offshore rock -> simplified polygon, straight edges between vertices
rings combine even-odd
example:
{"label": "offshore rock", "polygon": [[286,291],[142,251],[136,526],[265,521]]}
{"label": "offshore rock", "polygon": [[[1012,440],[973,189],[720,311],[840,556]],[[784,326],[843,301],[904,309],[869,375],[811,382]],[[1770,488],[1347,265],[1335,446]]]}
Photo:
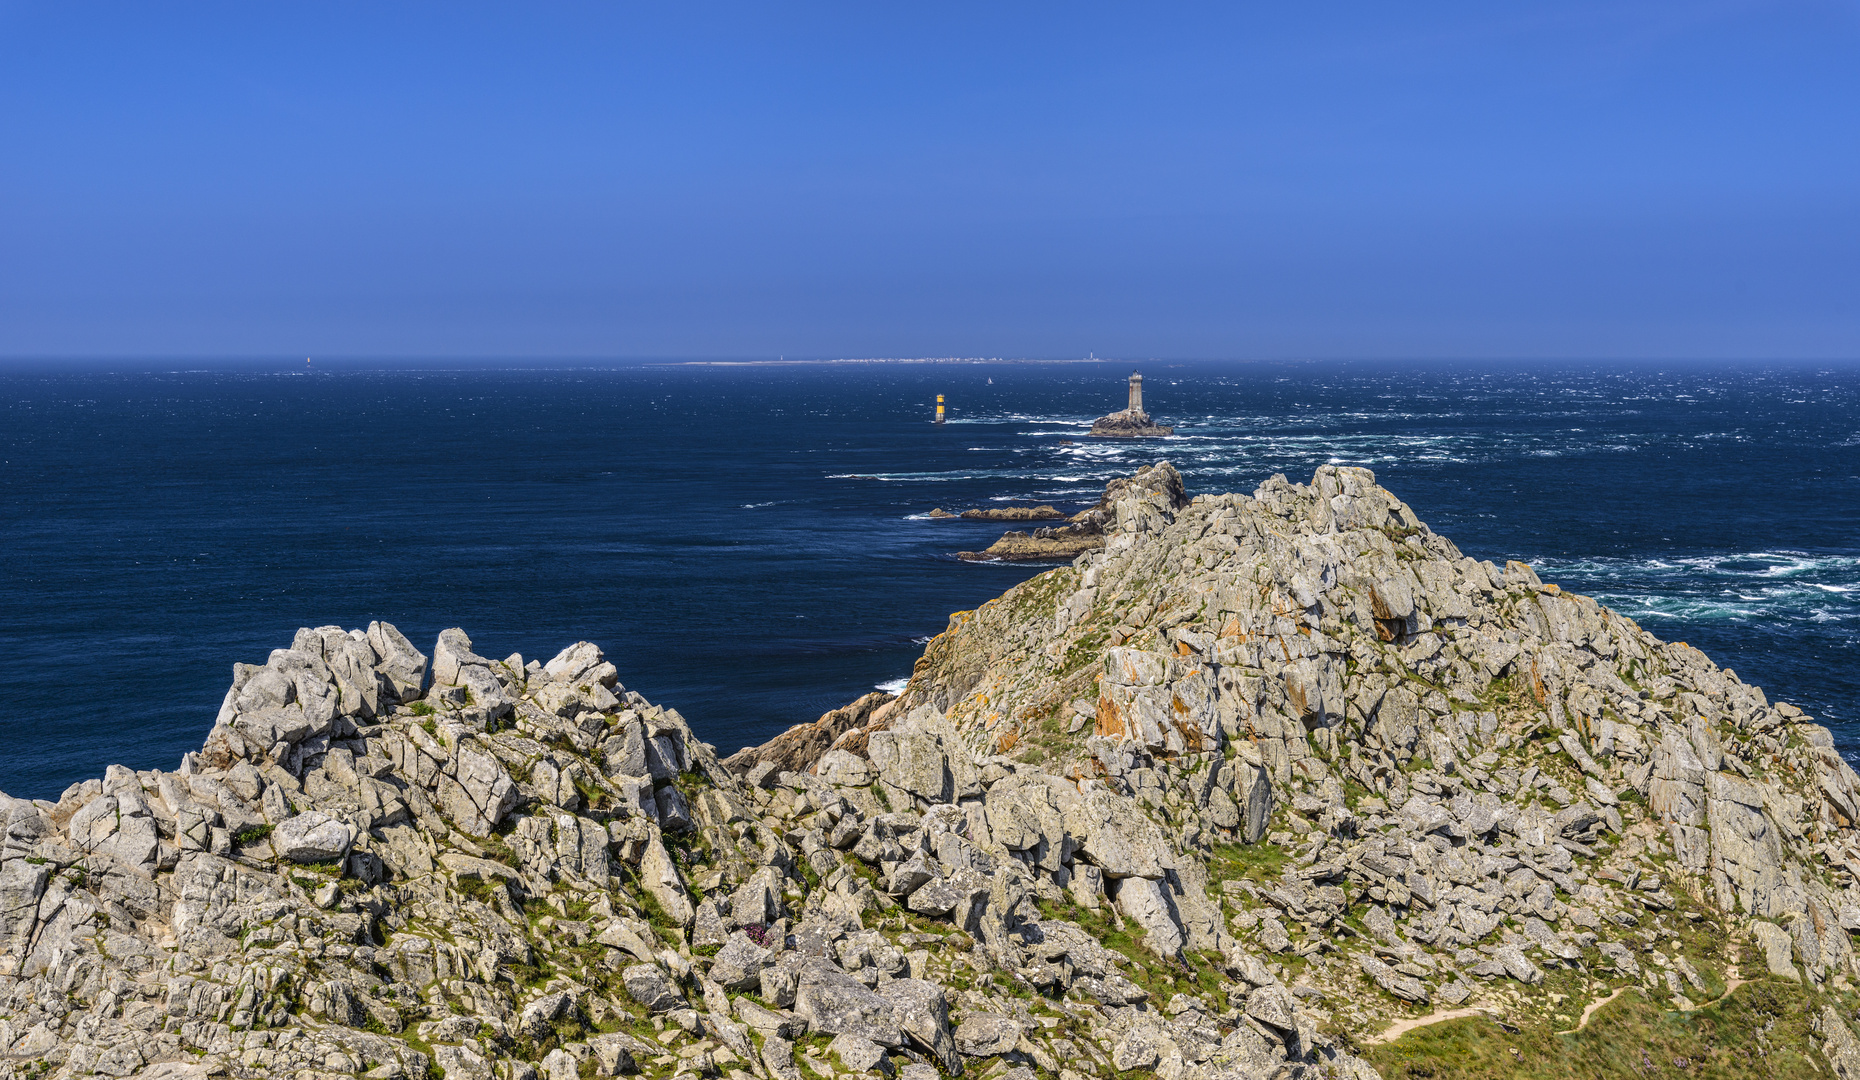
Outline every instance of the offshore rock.
{"label": "offshore rock", "polygon": [[1089,434],[1096,437],[1125,438],[1163,437],[1173,435],[1173,426],[1156,425],[1148,413],[1139,411],[1135,412],[1126,409],[1100,417],[1094,421]]}
{"label": "offshore rock", "polygon": [[1144,410],[1141,375],[1133,373],[1129,380],[1129,395],[1126,409],[1098,418],[1094,423],[1090,432],[1091,436],[1126,438],[1167,436],[1173,434],[1173,428],[1155,425],[1148,413]]}
{"label": "offshore rock", "polygon": [[1065,520],[1068,516],[1047,503],[1032,507],[1005,507],[968,509],[959,513],[951,513],[938,508],[931,510],[927,516],[934,520],[1013,521]]}

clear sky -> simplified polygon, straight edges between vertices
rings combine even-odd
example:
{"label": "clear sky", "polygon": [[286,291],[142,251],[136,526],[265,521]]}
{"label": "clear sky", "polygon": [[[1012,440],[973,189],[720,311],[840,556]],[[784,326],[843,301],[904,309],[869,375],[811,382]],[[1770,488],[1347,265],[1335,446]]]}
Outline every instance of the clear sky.
{"label": "clear sky", "polygon": [[916,4],[107,4],[0,2],[0,356],[1073,356],[1860,356],[1860,5],[1845,3],[1602,3]]}

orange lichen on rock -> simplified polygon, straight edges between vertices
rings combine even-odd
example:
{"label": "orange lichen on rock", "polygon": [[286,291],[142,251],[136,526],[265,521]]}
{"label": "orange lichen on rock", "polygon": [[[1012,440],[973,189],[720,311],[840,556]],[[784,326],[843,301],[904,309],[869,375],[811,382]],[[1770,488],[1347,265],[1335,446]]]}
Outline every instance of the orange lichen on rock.
{"label": "orange lichen on rock", "polygon": [[1097,705],[1094,735],[1123,737],[1128,735],[1128,727],[1117,706],[1107,695],[1099,699]]}

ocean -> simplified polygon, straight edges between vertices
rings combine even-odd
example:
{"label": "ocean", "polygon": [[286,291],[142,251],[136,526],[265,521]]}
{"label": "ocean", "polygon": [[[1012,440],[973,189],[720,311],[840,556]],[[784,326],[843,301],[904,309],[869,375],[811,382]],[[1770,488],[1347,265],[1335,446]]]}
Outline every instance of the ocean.
{"label": "ocean", "polygon": [[[1668,640],[1685,640],[1833,728],[1844,753],[1860,753],[1860,365],[1816,363],[1180,362],[1050,364],[615,365],[94,363],[0,368],[0,522],[6,603],[0,606],[0,792],[48,799],[113,763],[170,769],[207,734],[236,661],[259,663],[302,625],[395,623],[426,651],[441,628],[464,626],[482,655],[545,658],[580,638],[601,644],[627,686],[679,711],[726,754],[901,678],[950,613],[975,606],[1045,567],[959,562],[952,552],[987,546],[1002,526],[928,520],[927,512],[1037,499],[1071,511],[1094,502],[1105,480],[1162,457],[1176,463],[1192,492],[1248,491],[1276,472],[1303,481],[1323,462],[1363,465],[1470,556],[1530,561],[1544,579],[1596,597]],[[1164,441],[1103,442],[1082,437],[1093,417],[1123,406],[1125,375],[1142,370],[1147,408],[1178,433]],[[930,424],[936,393],[948,396],[950,423]]]}

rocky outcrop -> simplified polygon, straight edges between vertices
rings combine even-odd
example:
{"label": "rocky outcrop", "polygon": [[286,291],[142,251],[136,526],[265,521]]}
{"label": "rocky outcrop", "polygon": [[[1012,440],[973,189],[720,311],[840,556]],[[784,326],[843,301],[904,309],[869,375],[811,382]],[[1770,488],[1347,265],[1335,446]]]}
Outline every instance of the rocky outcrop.
{"label": "rocky outcrop", "polygon": [[1173,435],[1173,426],[1156,425],[1148,413],[1126,409],[1097,418],[1088,433],[1095,437],[1126,438],[1161,437]]}
{"label": "rocky outcrop", "polygon": [[[1013,837],[1010,850],[1063,854],[1026,859],[1044,896],[1076,900],[1079,875],[1095,878],[1120,914],[1158,947],[1299,956],[1331,1022],[1365,1032],[1427,1002],[1527,1010],[1558,1024],[1547,972],[1608,970],[1680,1005],[1740,975],[1718,942],[1741,942],[1742,975],[1797,978],[1821,992],[1843,990],[1857,977],[1849,934],[1860,926],[1856,779],[1823,728],[1682,644],[1664,642],[1599,604],[1540,581],[1529,566],[1469,560],[1361,469],[1322,467],[1307,486],[1276,477],[1251,496],[1209,496],[1108,522],[1102,547],[953,619],[929,646],[895,709],[934,732],[951,760],[999,761],[1073,779],[1077,792],[1120,798],[1146,820],[1164,865],[1137,871],[1101,857],[1071,817]],[[1223,851],[1258,840],[1290,862],[1262,877]],[[1216,905],[1185,878],[1197,873],[1220,888]]]}
{"label": "rocky outcrop", "polygon": [[892,712],[884,707],[896,700],[895,696],[885,692],[875,692],[863,696],[846,707],[829,711],[813,723],[796,725],[761,746],[743,748],[723,761],[724,766],[756,786],[762,786],[767,779],[782,772],[808,772],[843,734],[883,721]]}
{"label": "rocky outcrop", "polygon": [[1102,532],[1077,526],[1041,528],[1030,531],[1010,530],[987,548],[977,552],[958,552],[957,557],[964,561],[1047,562],[1069,560],[1086,552],[1101,549],[1104,541]]}
{"label": "rocky outcrop", "polygon": [[1541,582],[1528,566],[1468,560],[1363,470],[1324,467],[1304,486],[1275,477],[1251,496],[1185,497],[1175,470],[1161,463],[1111,488],[1095,511],[1104,546],[957,617],[928,647],[899,699],[875,694],[721,763],[678,714],[626,689],[598,646],[577,642],[545,663],[482,658],[462,630],[442,633],[428,660],[390,626],[306,629],[262,665],[241,665],[204,747],[171,772],[111,769],[53,801],[0,800],[0,1080],[51,1075],[560,1078],[615,1075],[760,1077],[1157,1075],[1172,1080],[1376,1075],[1354,1049],[1395,1019],[1441,1008],[1485,1008],[1515,1025],[1570,1027],[1585,1002],[1626,987],[1683,1010],[1748,977],[1809,1002],[1817,1067],[1850,1076],[1860,1056],[1847,1019],[1860,917],[1859,783],[1821,727],[1683,645],[1665,643],[1596,603]]}
{"label": "rocky outcrop", "polygon": [[1097,504],[1072,516],[1066,526],[1038,528],[1030,532],[1010,530],[988,548],[979,552],[958,552],[957,557],[965,561],[1067,561],[1087,552],[1099,550],[1104,546],[1108,529],[1116,524],[1120,511],[1134,517],[1146,514],[1171,513],[1187,504],[1180,475],[1165,461],[1143,469],[1132,477],[1112,479]]}

